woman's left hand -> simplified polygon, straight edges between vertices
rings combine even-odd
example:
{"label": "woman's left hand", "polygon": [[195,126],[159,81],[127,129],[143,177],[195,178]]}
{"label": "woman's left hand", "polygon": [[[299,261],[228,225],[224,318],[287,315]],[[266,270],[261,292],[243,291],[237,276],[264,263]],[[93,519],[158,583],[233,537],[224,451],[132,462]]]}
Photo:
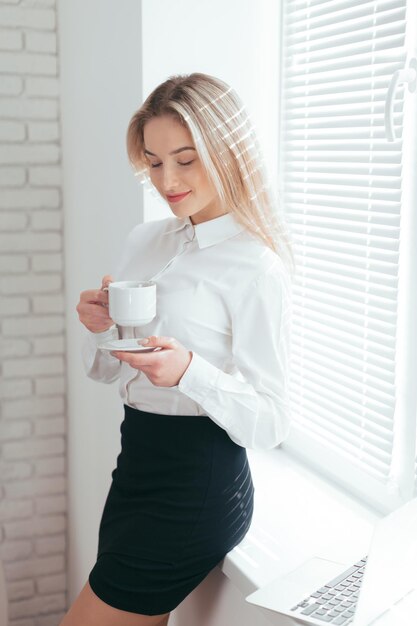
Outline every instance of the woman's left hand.
{"label": "woman's left hand", "polygon": [[121,361],[127,362],[130,366],[143,372],[155,386],[168,387],[176,386],[190,364],[192,357],[192,352],[188,350],[174,338],[166,337],[149,336],[146,344],[142,341],[138,340],[138,345],[146,345],[146,347],[160,347],[161,350],[149,352],[137,353],[132,353],[121,351],[113,351],[110,353]]}

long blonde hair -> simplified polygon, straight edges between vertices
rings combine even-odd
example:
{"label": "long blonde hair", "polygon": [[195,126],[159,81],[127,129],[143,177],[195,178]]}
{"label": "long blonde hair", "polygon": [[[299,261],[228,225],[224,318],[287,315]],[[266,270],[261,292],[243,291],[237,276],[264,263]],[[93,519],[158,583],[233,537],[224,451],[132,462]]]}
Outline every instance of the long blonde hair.
{"label": "long blonde hair", "polygon": [[127,131],[127,150],[130,161],[142,183],[150,186],[149,166],[144,151],[144,127],[147,121],[157,116],[170,115],[189,129],[199,156],[223,204],[246,229],[250,231],[281,257],[291,274],[295,271],[295,265],[291,237],[284,216],[278,216],[278,203],[268,182],[258,141],[253,126],[242,102],[234,90],[224,81],[204,73],[193,73],[188,75],[174,75],[154,89],[131,119]]}

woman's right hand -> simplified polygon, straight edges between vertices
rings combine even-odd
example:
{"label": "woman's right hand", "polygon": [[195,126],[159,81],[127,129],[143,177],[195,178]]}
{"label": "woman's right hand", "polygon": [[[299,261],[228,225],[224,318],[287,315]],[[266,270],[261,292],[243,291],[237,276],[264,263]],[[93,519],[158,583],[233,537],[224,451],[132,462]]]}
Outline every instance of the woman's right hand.
{"label": "woman's right hand", "polygon": [[114,323],[108,314],[108,291],[103,290],[113,281],[111,276],[107,275],[102,278],[102,285],[100,289],[83,291],[80,295],[80,300],[76,308],[81,323],[90,331],[94,333],[104,332],[110,328]]}

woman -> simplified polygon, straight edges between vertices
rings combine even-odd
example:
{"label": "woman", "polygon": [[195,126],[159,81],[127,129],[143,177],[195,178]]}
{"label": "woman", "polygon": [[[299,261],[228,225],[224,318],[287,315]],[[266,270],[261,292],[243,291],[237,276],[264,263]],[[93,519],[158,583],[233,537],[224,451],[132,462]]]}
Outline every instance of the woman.
{"label": "woman", "polygon": [[154,277],[157,284],[157,314],[152,322],[134,330],[139,342],[161,349],[149,353],[103,352],[97,347],[104,341],[118,337],[118,331],[108,313],[106,287],[114,278],[105,275],[101,288],[82,292],[77,309],[81,321],[88,330],[83,358],[90,378],[107,383],[119,378],[125,416],[121,426],[121,449],[100,524],[98,556],[84,589],[62,621],[62,626],[97,625],[161,626],[167,624],[170,613],[245,536],[252,522],[254,489],[245,448],[267,449],[275,447],[286,437],[289,426],[288,374],[291,271],[293,261],[289,237],[274,210],[274,201],[266,182],[256,136],[237,94],[224,81],[199,73],[173,77],[157,87],[131,119],[127,135],[128,156],[141,180],[167,200],[174,217],[138,225],[129,235],[115,280],[148,280]]}

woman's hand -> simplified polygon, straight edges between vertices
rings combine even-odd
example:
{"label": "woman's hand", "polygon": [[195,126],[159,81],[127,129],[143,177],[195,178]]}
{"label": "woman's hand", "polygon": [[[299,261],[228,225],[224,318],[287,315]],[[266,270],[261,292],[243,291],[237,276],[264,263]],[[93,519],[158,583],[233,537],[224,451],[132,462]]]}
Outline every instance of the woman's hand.
{"label": "woman's hand", "polygon": [[81,322],[87,329],[94,333],[102,332],[109,329],[114,323],[108,314],[108,292],[103,290],[113,281],[111,276],[107,275],[103,277],[101,289],[83,291],[80,296],[80,300],[76,308]]}
{"label": "woman's hand", "polygon": [[174,338],[150,336],[146,345],[143,340],[138,340],[138,343],[151,347],[159,347],[163,349],[157,351],[142,353],[132,353],[120,351],[114,351],[111,353],[121,361],[127,362],[130,366],[143,372],[154,386],[169,387],[176,386],[179,382],[189,365],[192,358],[192,352],[188,350]]}

